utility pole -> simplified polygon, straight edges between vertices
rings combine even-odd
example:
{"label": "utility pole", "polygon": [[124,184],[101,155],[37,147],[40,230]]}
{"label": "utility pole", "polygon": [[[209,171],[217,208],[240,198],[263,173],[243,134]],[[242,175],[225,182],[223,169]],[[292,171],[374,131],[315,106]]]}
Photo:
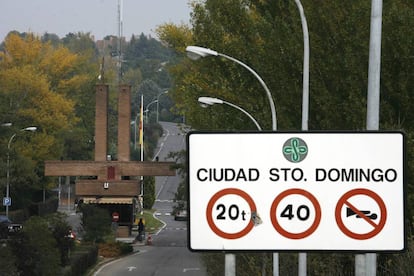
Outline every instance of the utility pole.
{"label": "utility pole", "polygon": [[122,38],[123,32],[122,34],[123,24],[123,15],[122,17],[123,2],[122,0],[118,0],[118,43],[117,50],[118,60],[117,64],[118,70],[118,84],[120,84],[122,80],[122,45],[121,40],[122,42]]}
{"label": "utility pole", "polygon": [[[367,101],[367,121],[366,126],[367,130],[379,130],[379,116],[380,94],[380,78],[381,56],[382,10],[383,3],[382,0],[372,0],[371,5],[370,37],[369,52],[368,84]],[[355,276],[376,276],[376,253],[370,253],[368,254],[357,254],[355,258]]]}

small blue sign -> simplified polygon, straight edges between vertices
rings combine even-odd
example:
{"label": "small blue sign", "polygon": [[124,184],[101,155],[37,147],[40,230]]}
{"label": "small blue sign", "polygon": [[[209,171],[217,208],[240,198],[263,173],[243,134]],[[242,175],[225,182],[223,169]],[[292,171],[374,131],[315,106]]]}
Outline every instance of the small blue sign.
{"label": "small blue sign", "polygon": [[11,197],[4,197],[3,200],[3,206],[11,206],[12,201]]}

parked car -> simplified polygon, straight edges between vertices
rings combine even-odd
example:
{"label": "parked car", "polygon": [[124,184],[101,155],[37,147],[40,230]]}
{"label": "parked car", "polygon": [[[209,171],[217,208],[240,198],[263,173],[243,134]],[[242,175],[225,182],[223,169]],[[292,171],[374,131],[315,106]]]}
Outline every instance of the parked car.
{"label": "parked car", "polygon": [[184,221],[188,220],[188,217],[187,210],[177,210],[175,214],[174,220],[175,219],[177,221]]}
{"label": "parked car", "polygon": [[187,206],[187,202],[185,201],[177,201],[174,207],[173,206],[173,211],[174,219],[178,221],[183,221],[188,220]]}
{"label": "parked car", "polygon": [[9,235],[12,235],[22,230],[23,227],[22,224],[14,223],[6,216],[4,215],[0,215],[0,238],[8,238]]}

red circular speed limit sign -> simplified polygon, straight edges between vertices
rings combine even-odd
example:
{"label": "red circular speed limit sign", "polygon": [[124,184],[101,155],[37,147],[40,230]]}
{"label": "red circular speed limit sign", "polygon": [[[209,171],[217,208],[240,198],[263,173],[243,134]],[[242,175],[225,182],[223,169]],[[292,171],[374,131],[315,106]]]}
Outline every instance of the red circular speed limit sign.
{"label": "red circular speed limit sign", "polygon": [[[251,218],[252,214],[256,213],[256,206],[252,198],[245,192],[239,189],[229,188],[220,191],[213,195],[213,196],[208,203],[206,210],[206,216],[208,224],[215,234],[223,238],[230,239],[237,239],[243,237],[251,231],[254,225],[253,221]],[[237,226],[234,228],[241,228],[233,232],[225,228],[224,225],[231,223]],[[234,203],[230,204],[223,199],[226,197],[232,197],[233,201],[235,200],[241,204]],[[246,210],[239,205],[246,205],[249,210]]]}
{"label": "red circular speed limit sign", "polygon": [[[336,206],[335,213],[335,218],[338,226],[343,233],[349,237],[358,240],[364,240],[369,239],[377,235],[382,230],[385,225],[387,217],[387,212],[385,204],[379,195],[372,191],[367,189],[354,189],[344,194],[339,200]],[[362,209],[361,206],[363,202],[370,202],[370,208],[366,209]],[[375,210],[379,210],[378,214]],[[365,230],[357,230],[361,228]]]}
{"label": "red circular speed limit sign", "polygon": [[[270,215],[273,226],[280,234],[289,239],[302,239],[312,234],[317,228],[321,219],[321,210],[320,205],[316,198],[310,193],[301,189],[289,189],[279,194],[272,203],[270,211]],[[298,228],[304,230],[300,232],[292,232],[292,228]],[[288,227],[292,225],[295,227]],[[313,205],[310,207],[307,205]]]}

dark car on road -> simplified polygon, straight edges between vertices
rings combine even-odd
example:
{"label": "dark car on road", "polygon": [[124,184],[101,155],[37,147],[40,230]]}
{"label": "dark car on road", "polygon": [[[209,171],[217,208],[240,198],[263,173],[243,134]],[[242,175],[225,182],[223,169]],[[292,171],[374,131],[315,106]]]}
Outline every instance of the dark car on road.
{"label": "dark car on road", "polygon": [[177,221],[184,221],[188,220],[187,210],[178,210],[175,214],[174,219]]}
{"label": "dark car on road", "polygon": [[173,210],[174,219],[178,221],[184,221],[188,220],[187,207],[187,203],[184,201],[178,201]]}
{"label": "dark car on road", "polygon": [[1,239],[8,238],[8,236],[12,235],[22,230],[22,224],[14,223],[6,216],[4,215],[0,215],[0,237]]}

